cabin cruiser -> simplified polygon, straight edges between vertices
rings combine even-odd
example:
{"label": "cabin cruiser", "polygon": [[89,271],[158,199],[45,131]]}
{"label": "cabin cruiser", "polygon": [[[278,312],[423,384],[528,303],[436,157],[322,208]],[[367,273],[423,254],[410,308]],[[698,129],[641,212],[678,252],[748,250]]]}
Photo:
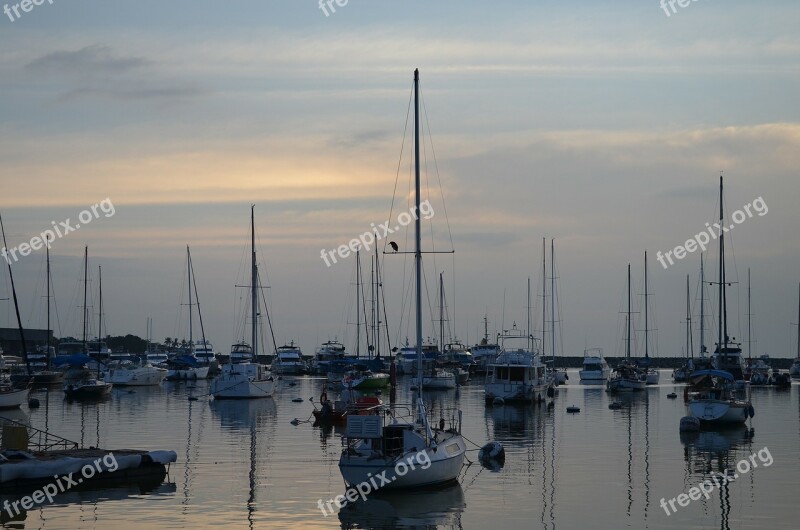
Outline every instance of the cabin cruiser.
{"label": "cabin cruiser", "polygon": [[306,364],[302,357],[302,353],[299,347],[295,346],[293,340],[289,345],[285,345],[277,348],[275,358],[272,364],[272,371],[277,374],[286,375],[294,375],[306,373]]}
{"label": "cabin cruiser", "polygon": [[253,351],[251,346],[245,342],[241,341],[231,346],[229,358],[229,362],[236,365],[237,363],[253,361]]}
{"label": "cabin cruiser", "polygon": [[581,382],[592,383],[605,383],[609,378],[611,371],[609,366],[604,357],[602,348],[595,348],[591,349],[585,349],[584,354],[583,369],[579,371],[579,375]]}
{"label": "cabin cruiser", "polygon": [[493,361],[488,364],[485,388],[485,398],[487,402],[494,402],[499,399],[503,402],[531,402],[544,400],[546,396],[552,396],[554,389],[554,383],[547,373],[546,365],[542,363],[539,355],[520,348],[516,350],[505,350]]}
{"label": "cabin cruiser", "polygon": [[770,365],[768,363],[770,357],[766,354],[749,365],[750,377],[749,381],[752,386],[767,386],[772,384],[773,380],[773,371]]}
{"label": "cabin cruiser", "polygon": [[346,356],[346,350],[344,345],[335,340],[333,341],[327,341],[320,346],[315,352],[315,356],[311,364],[311,369],[314,374],[323,375],[330,372],[331,362],[335,360],[342,359]]}
{"label": "cabin cruiser", "polygon": [[732,424],[743,423],[755,414],[747,394],[747,386],[744,381],[735,379],[733,375],[725,371],[712,369],[694,372],[691,377],[694,392],[689,393],[688,409],[691,416],[699,419],[701,423],[710,424]]}

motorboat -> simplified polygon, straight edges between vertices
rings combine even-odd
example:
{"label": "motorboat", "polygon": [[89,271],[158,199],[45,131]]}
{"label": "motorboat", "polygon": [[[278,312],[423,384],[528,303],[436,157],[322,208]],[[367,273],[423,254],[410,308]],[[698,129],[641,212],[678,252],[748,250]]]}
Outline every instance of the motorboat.
{"label": "motorboat", "polygon": [[307,368],[306,364],[302,357],[302,353],[299,347],[295,346],[294,340],[291,343],[277,348],[275,357],[272,366],[272,371],[277,374],[286,375],[299,375],[306,372]]}
{"label": "motorboat", "polygon": [[606,382],[610,376],[611,370],[604,357],[603,348],[593,348],[584,350],[584,355],[583,368],[579,371],[579,375],[581,382],[590,383],[596,383],[600,384]]}
{"label": "motorboat", "polygon": [[743,381],[737,381],[731,373],[714,369],[698,371],[692,374],[693,386],[696,390],[689,394],[688,410],[691,416],[697,418],[704,424],[731,424],[744,423],[748,418],[754,416],[754,410],[747,394],[747,384]]}
{"label": "motorboat", "polygon": [[109,364],[103,374],[103,381],[119,386],[155,386],[160,384],[166,376],[167,370],[162,368],[156,367],[146,362],[122,361]]}

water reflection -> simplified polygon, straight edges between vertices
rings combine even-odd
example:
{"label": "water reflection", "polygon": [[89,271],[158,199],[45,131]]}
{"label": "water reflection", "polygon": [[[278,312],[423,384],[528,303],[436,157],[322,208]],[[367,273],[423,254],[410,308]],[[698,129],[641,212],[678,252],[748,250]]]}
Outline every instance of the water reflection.
{"label": "water reflection", "polygon": [[465,506],[464,494],[461,485],[457,483],[443,488],[409,491],[379,491],[373,494],[365,501],[359,501],[345,506],[338,514],[342,529],[365,528],[414,529],[448,528],[449,529],[462,528],[461,519]]}

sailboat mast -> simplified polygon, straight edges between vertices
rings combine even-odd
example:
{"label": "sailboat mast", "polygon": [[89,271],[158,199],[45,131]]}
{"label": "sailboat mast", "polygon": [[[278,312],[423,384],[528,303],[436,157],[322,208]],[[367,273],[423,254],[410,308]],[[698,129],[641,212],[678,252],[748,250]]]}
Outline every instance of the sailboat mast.
{"label": "sailboat mast", "polygon": [[703,253],[701,251],[700,257],[701,261],[700,276],[700,342],[700,353],[701,357],[705,357],[704,332],[705,331],[704,324],[704,294],[705,290]]}
{"label": "sailboat mast", "polygon": [[691,320],[690,297],[690,288],[689,284],[690,280],[690,277],[687,273],[686,285],[687,299],[686,310],[687,308],[686,331],[686,354],[687,358],[691,355],[693,358],[693,352],[691,352],[690,338],[691,336]]}
{"label": "sailboat mast", "polygon": [[798,296],[798,333],[797,354],[797,358],[800,358],[800,285],[799,283]]}
{"label": "sailboat mast", "polygon": [[[416,343],[418,370],[418,396],[421,400],[422,378],[423,367],[422,360],[422,281],[421,276],[422,272],[421,233],[421,221],[419,215],[415,215],[415,251],[416,295]],[[415,212],[419,212],[420,206],[420,149],[419,134],[420,130],[419,123],[419,71],[415,68],[414,77],[414,121],[415,131],[414,135],[415,143]]]}
{"label": "sailboat mast", "polygon": [[370,332],[371,340],[370,348],[368,351],[368,357],[372,359],[375,341],[376,322],[375,299],[375,278],[374,261],[370,260],[371,269],[370,274],[370,285],[371,307],[371,334]]}
{"label": "sailboat mast", "polygon": [[49,255],[50,241],[50,237],[48,234],[46,242],[46,267],[47,281],[46,280],[47,287],[47,328],[46,351],[46,362],[47,370],[51,370],[51,360],[50,349],[51,341],[50,337],[51,333],[50,308],[51,288],[50,258]]}
{"label": "sailboat mast", "polygon": [[357,318],[356,327],[356,354],[357,358],[360,357],[360,318],[361,312],[360,307],[361,303],[360,284],[360,250],[356,250],[356,313]]}
{"label": "sailboat mast", "polygon": [[542,355],[545,351],[546,319],[546,269],[546,238],[543,238],[542,247],[542,345],[541,343]]}
{"label": "sailboat mast", "polygon": [[258,296],[258,277],[256,259],[255,243],[254,212],[254,205],[251,205],[251,318],[252,322],[251,326],[253,357],[254,361],[258,361],[258,309],[259,305]]}
{"label": "sailboat mast", "polygon": [[751,349],[752,351],[751,326],[751,293],[750,272],[750,268],[748,268],[748,359],[752,360]]}
{"label": "sailboat mast", "polygon": [[98,377],[100,374],[100,360],[102,349],[101,345],[102,335],[102,316],[103,308],[102,285],[102,268],[100,264],[98,267],[99,299],[98,329],[98,344],[97,342],[98,356],[97,369]]}
{"label": "sailboat mast", "polygon": [[627,329],[626,352],[626,358],[629,359],[630,358],[631,348],[631,280],[630,263],[628,264],[627,279],[628,288],[627,319],[626,323]]}
{"label": "sailboat mast", "polygon": [[82,337],[84,354],[88,354],[87,343],[87,336],[86,338],[87,330],[87,320],[86,315],[87,311],[88,269],[88,246],[85,246],[84,267],[84,293],[83,316],[83,335]]}
{"label": "sailboat mast", "polygon": [[380,358],[380,328],[381,324],[380,309],[380,274],[378,253],[378,249],[376,245],[375,252],[375,321],[376,325],[375,336],[375,342],[376,358]]}
{"label": "sailboat mast", "polygon": [[531,331],[531,298],[530,277],[527,280],[527,319],[526,325],[527,335],[527,347],[528,351],[532,351],[532,339],[533,339]]}
{"label": "sailboat mast", "polygon": [[720,204],[719,230],[720,234],[719,259],[719,274],[718,297],[719,308],[718,323],[718,338],[719,342],[718,347],[719,352],[726,357],[728,340],[727,331],[727,315],[725,289],[724,243],[724,230],[722,230],[723,218],[723,177],[720,175],[720,194],[719,198]]}
{"label": "sailboat mast", "polygon": [[553,363],[553,370],[555,370],[555,343],[556,339],[555,328],[555,279],[554,256],[554,239],[551,239],[551,290],[550,295],[551,305],[551,356]]}
{"label": "sailboat mast", "polygon": [[647,265],[647,251],[645,251],[644,260],[644,284],[645,293],[644,295],[645,299],[644,304],[645,326],[644,333],[645,331],[645,358],[648,359],[649,357],[649,336],[648,313],[648,288]]}
{"label": "sailboat mast", "polygon": [[440,273],[439,292],[439,296],[440,316],[439,314],[440,334],[439,349],[440,353],[443,353],[444,343],[443,337],[444,329],[443,322],[444,324],[444,312],[443,307],[444,309],[443,276],[443,272]]}
{"label": "sailboat mast", "polygon": [[187,244],[187,263],[189,295],[189,350],[190,356],[193,352],[193,327],[192,308],[193,304],[192,297],[192,277],[191,262],[189,246]]}

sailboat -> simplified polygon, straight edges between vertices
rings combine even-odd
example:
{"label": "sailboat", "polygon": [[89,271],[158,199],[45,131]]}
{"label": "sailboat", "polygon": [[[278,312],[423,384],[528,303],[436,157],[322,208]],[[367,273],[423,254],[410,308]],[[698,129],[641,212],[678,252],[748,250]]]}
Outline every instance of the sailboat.
{"label": "sailboat", "polygon": [[211,383],[211,393],[215,399],[249,399],[270,397],[274,392],[275,385],[274,380],[265,367],[257,362],[259,339],[258,321],[259,313],[259,280],[256,260],[255,239],[254,206],[251,206],[251,336],[252,344],[251,349],[253,362],[247,360],[236,362],[232,355],[229,360],[222,368],[222,372]]}
{"label": "sailboat", "polygon": [[[27,401],[30,390],[30,382],[23,388],[16,388],[11,384],[10,380],[0,378],[0,409],[13,409],[18,408]],[[9,277],[20,336],[20,340],[23,352],[27,352],[24,334],[24,330],[22,325],[10,260],[6,260],[8,269]],[[0,231],[2,231],[3,247],[7,249],[7,244],[1,215],[0,218]],[[2,348],[0,348],[0,364],[5,365]],[[31,375],[30,365],[28,360],[28,374]]]}
{"label": "sailboat", "polygon": [[[100,367],[102,363],[100,358],[96,358],[93,362],[96,366],[96,377],[91,377],[91,373],[87,370],[83,372],[82,377],[76,380],[70,380],[66,381],[63,389],[67,398],[81,400],[102,399],[110,394],[113,384],[100,379]],[[74,356],[74,362],[70,363],[70,359],[64,359],[67,364],[71,364],[75,367],[85,366],[90,359],[87,340],[87,317],[88,307],[87,303],[88,289],[88,247],[86,245],[84,255],[84,293],[83,316],[83,354]],[[102,329],[102,284],[100,279],[100,329]],[[98,345],[100,341],[98,336]]]}
{"label": "sailboat", "polygon": [[799,283],[798,292],[798,319],[797,350],[796,357],[790,369],[790,374],[792,378],[800,378],[800,285]]}
{"label": "sailboat", "polygon": [[649,327],[648,310],[649,304],[648,283],[647,252],[645,250],[644,265],[644,306],[645,326],[644,330],[645,336],[645,357],[637,361],[638,366],[646,373],[646,385],[652,385],[658,384],[660,376],[658,370],[650,368],[649,345]]}
{"label": "sailboat", "polygon": [[[456,388],[457,384],[456,372],[439,367],[438,362],[431,365],[431,367],[426,369],[422,381],[423,388],[433,390],[444,390]],[[439,280],[439,315],[440,337],[439,344],[444,346],[444,303],[445,305],[444,290],[443,273],[440,273]]]}
{"label": "sailboat", "polygon": [[751,301],[750,268],[748,268],[748,358],[747,365],[745,369],[745,380],[750,381],[751,386],[767,386],[773,384],[773,372],[772,368],[769,364],[769,357],[766,353],[754,362],[752,359],[752,348]]}
{"label": "sailboat", "polygon": [[[741,348],[735,343],[729,342],[727,326],[726,272],[724,257],[724,233],[722,229],[720,235],[718,288],[719,304],[718,318],[719,340],[713,359],[715,369],[695,371],[691,376],[692,385],[697,391],[690,394],[688,406],[690,415],[699,419],[701,423],[720,424],[743,423],[755,413],[747,393],[747,385],[743,378],[741,363]],[[723,226],[723,179],[720,175],[720,226]]]}
{"label": "sailboat", "polygon": [[483,321],[484,323],[484,335],[479,344],[474,345],[471,351],[475,362],[475,373],[486,373],[488,365],[495,360],[500,353],[500,346],[496,343],[490,343],[488,331],[488,315],[485,314]]}
{"label": "sailboat", "polygon": [[[556,296],[557,294],[555,281],[556,279],[554,246],[554,239],[551,239],[551,294],[550,298],[551,320],[551,348],[552,376],[556,385],[566,384],[569,378],[566,369],[559,370],[555,365],[556,359],[555,353],[556,349]],[[544,244],[543,246],[543,260],[544,258]],[[543,282],[543,294],[545,289]],[[543,263],[543,273],[545,272]],[[542,346],[545,346],[543,341]]]}
{"label": "sailboat", "polygon": [[[339,467],[346,484],[351,487],[366,483],[376,476],[387,476],[391,479],[382,488],[421,487],[448,483],[456,480],[462,468],[466,450],[465,442],[461,434],[461,413],[455,418],[451,418],[448,429],[443,417],[437,430],[431,426],[423,397],[422,380],[422,268],[421,223],[418,215],[415,220],[416,343],[418,358],[417,373],[416,414],[403,418],[386,415],[364,416],[348,416],[347,429],[344,439],[345,446],[339,459]],[[414,76],[415,204],[418,212],[420,205],[420,167],[419,72],[415,69]],[[400,463],[406,464],[406,472],[401,475],[398,470]]]}
{"label": "sailboat", "polygon": [[628,264],[627,275],[627,302],[626,325],[626,338],[625,359],[620,365],[616,367],[612,373],[611,379],[607,383],[607,392],[624,392],[645,390],[647,382],[647,374],[631,361],[631,330],[632,326],[631,309],[631,281],[630,264]]}
{"label": "sailboat", "polygon": [[691,314],[690,291],[690,278],[687,273],[686,284],[686,332],[686,348],[685,355],[687,360],[683,365],[673,371],[673,380],[676,382],[685,382],[687,379],[691,370],[691,358],[693,358],[693,350],[691,326]]}
{"label": "sailboat", "polygon": [[[196,346],[193,340],[193,306],[197,304],[199,313],[199,302],[195,304],[192,297],[192,290],[197,286],[193,279],[193,268],[189,246],[187,246],[187,264],[189,311],[189,331],[188,352],[177,355],[168,360],[167,365],[168,369],[166,379],[172,381],[207,379],[211,368],[210,362],[213,357],[213,350],[206,340],[202,323],[202,314],[200,320],[202,332],[202,339],[200,343],[204,356],[200,360],[196,355]],[[211,348],[211,357],[208,356]]]}

